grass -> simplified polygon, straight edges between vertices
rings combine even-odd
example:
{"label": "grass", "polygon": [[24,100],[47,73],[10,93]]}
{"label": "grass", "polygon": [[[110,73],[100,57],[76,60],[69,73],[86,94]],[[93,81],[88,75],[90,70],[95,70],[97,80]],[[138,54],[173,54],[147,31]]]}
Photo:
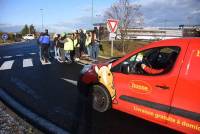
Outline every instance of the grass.
{"label": "grass", "polygon": [[[136,49],[144,46],[145,45],[146,45],[151,42],[149,41],[133,40],[126,40],[125,43],[125,54],[123,52],[123,48],[122,44],[120,40],[116,40],[115,42],[114,40],[113,47],[114,45],[113,50],[113,56],[115,57],[122,56]],[[101,41],[102,46],[103,50],[104,51],[100,50],[100,55],[103,56],[110,57],[111,55],[111,42],[109,41]]]}

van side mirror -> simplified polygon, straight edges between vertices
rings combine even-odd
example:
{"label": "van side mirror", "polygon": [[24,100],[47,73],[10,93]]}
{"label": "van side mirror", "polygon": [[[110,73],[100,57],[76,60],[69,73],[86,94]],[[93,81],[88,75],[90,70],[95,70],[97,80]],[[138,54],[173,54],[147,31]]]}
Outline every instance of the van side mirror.
{"label": "van side mirror", "polygon": [[130,72],[130,64],[128,62],[124,62],[121,67],[121,72],[125,74],[129,74]]}

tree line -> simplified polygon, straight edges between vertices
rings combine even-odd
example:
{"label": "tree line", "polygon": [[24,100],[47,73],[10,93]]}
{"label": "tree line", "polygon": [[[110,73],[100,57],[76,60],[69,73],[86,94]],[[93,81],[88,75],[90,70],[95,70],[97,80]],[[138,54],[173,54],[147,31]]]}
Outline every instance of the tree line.
{"label": "tree line", "polygon": [[29,27],[26,23],[25,25],[22,29],[20,33],[23,35],[28,34],[34,34],[35,35],[36,34],[36,30],[34,25],[32,23]]}

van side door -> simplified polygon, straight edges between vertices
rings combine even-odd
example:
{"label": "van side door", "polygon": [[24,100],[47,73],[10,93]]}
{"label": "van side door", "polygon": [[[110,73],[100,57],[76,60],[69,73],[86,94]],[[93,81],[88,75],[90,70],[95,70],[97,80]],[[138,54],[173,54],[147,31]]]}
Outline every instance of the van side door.
{"label": "van side door", "polygon": [[[169,120],[168,116],[169,110],[170,112],[171,101],[174,91],[176,83],[182,63],[182,59],[184,59],[188,43],[180,40],[175,40],[178,42],[170,41],[164,41],[155,43],[149,47],[142,49],[138,52],[133,52],[133,54],[117,65],[113,68],[114,82],[114,87],[117,91],[116,98],[118,101],[118,105],[113,104],[113,108],[132,114],[151,121],[165,123]],[[157,74],[149,74],[142,69],[142,63],[156,70],[165,69],[163,72],[158,71]],[[172,59],[174,61],[169,61]]]}

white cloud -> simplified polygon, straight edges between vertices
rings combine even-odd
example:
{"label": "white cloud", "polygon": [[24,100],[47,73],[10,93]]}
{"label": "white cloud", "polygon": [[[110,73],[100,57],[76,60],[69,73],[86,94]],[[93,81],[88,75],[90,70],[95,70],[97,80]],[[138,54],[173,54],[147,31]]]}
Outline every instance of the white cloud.
{"label": "white cloud", "polygon": [[[142,5],[142,6],[141,10],[144,15],[145,20],[144,21],[146,25],[153,26],[177,26],[181,24],[189,24],[187,23],[194,24],[199,24],[200,22],[200,18],[196,16],[195,15],[199,13],[200,9],[200,4],[199,0],[170,0],[172,1],[164,0],[158,0],[160,1],[154,0],[149,0],[147,1],[143,0],[139,0],[136,2]],[[188,21],[188,17],[189,15],[191,19],[189,20]]]}
{"label": "white cloud", "polygon": [[0,31],[5,32],[18,32],[22,29],[23,25],[16,25],[4,23],[0,23]]}
{"label": "white cloud", "polygon": [[195,15],[196,14],[200,14],[200,9],[192,11],[191,15],[192,14]]}

